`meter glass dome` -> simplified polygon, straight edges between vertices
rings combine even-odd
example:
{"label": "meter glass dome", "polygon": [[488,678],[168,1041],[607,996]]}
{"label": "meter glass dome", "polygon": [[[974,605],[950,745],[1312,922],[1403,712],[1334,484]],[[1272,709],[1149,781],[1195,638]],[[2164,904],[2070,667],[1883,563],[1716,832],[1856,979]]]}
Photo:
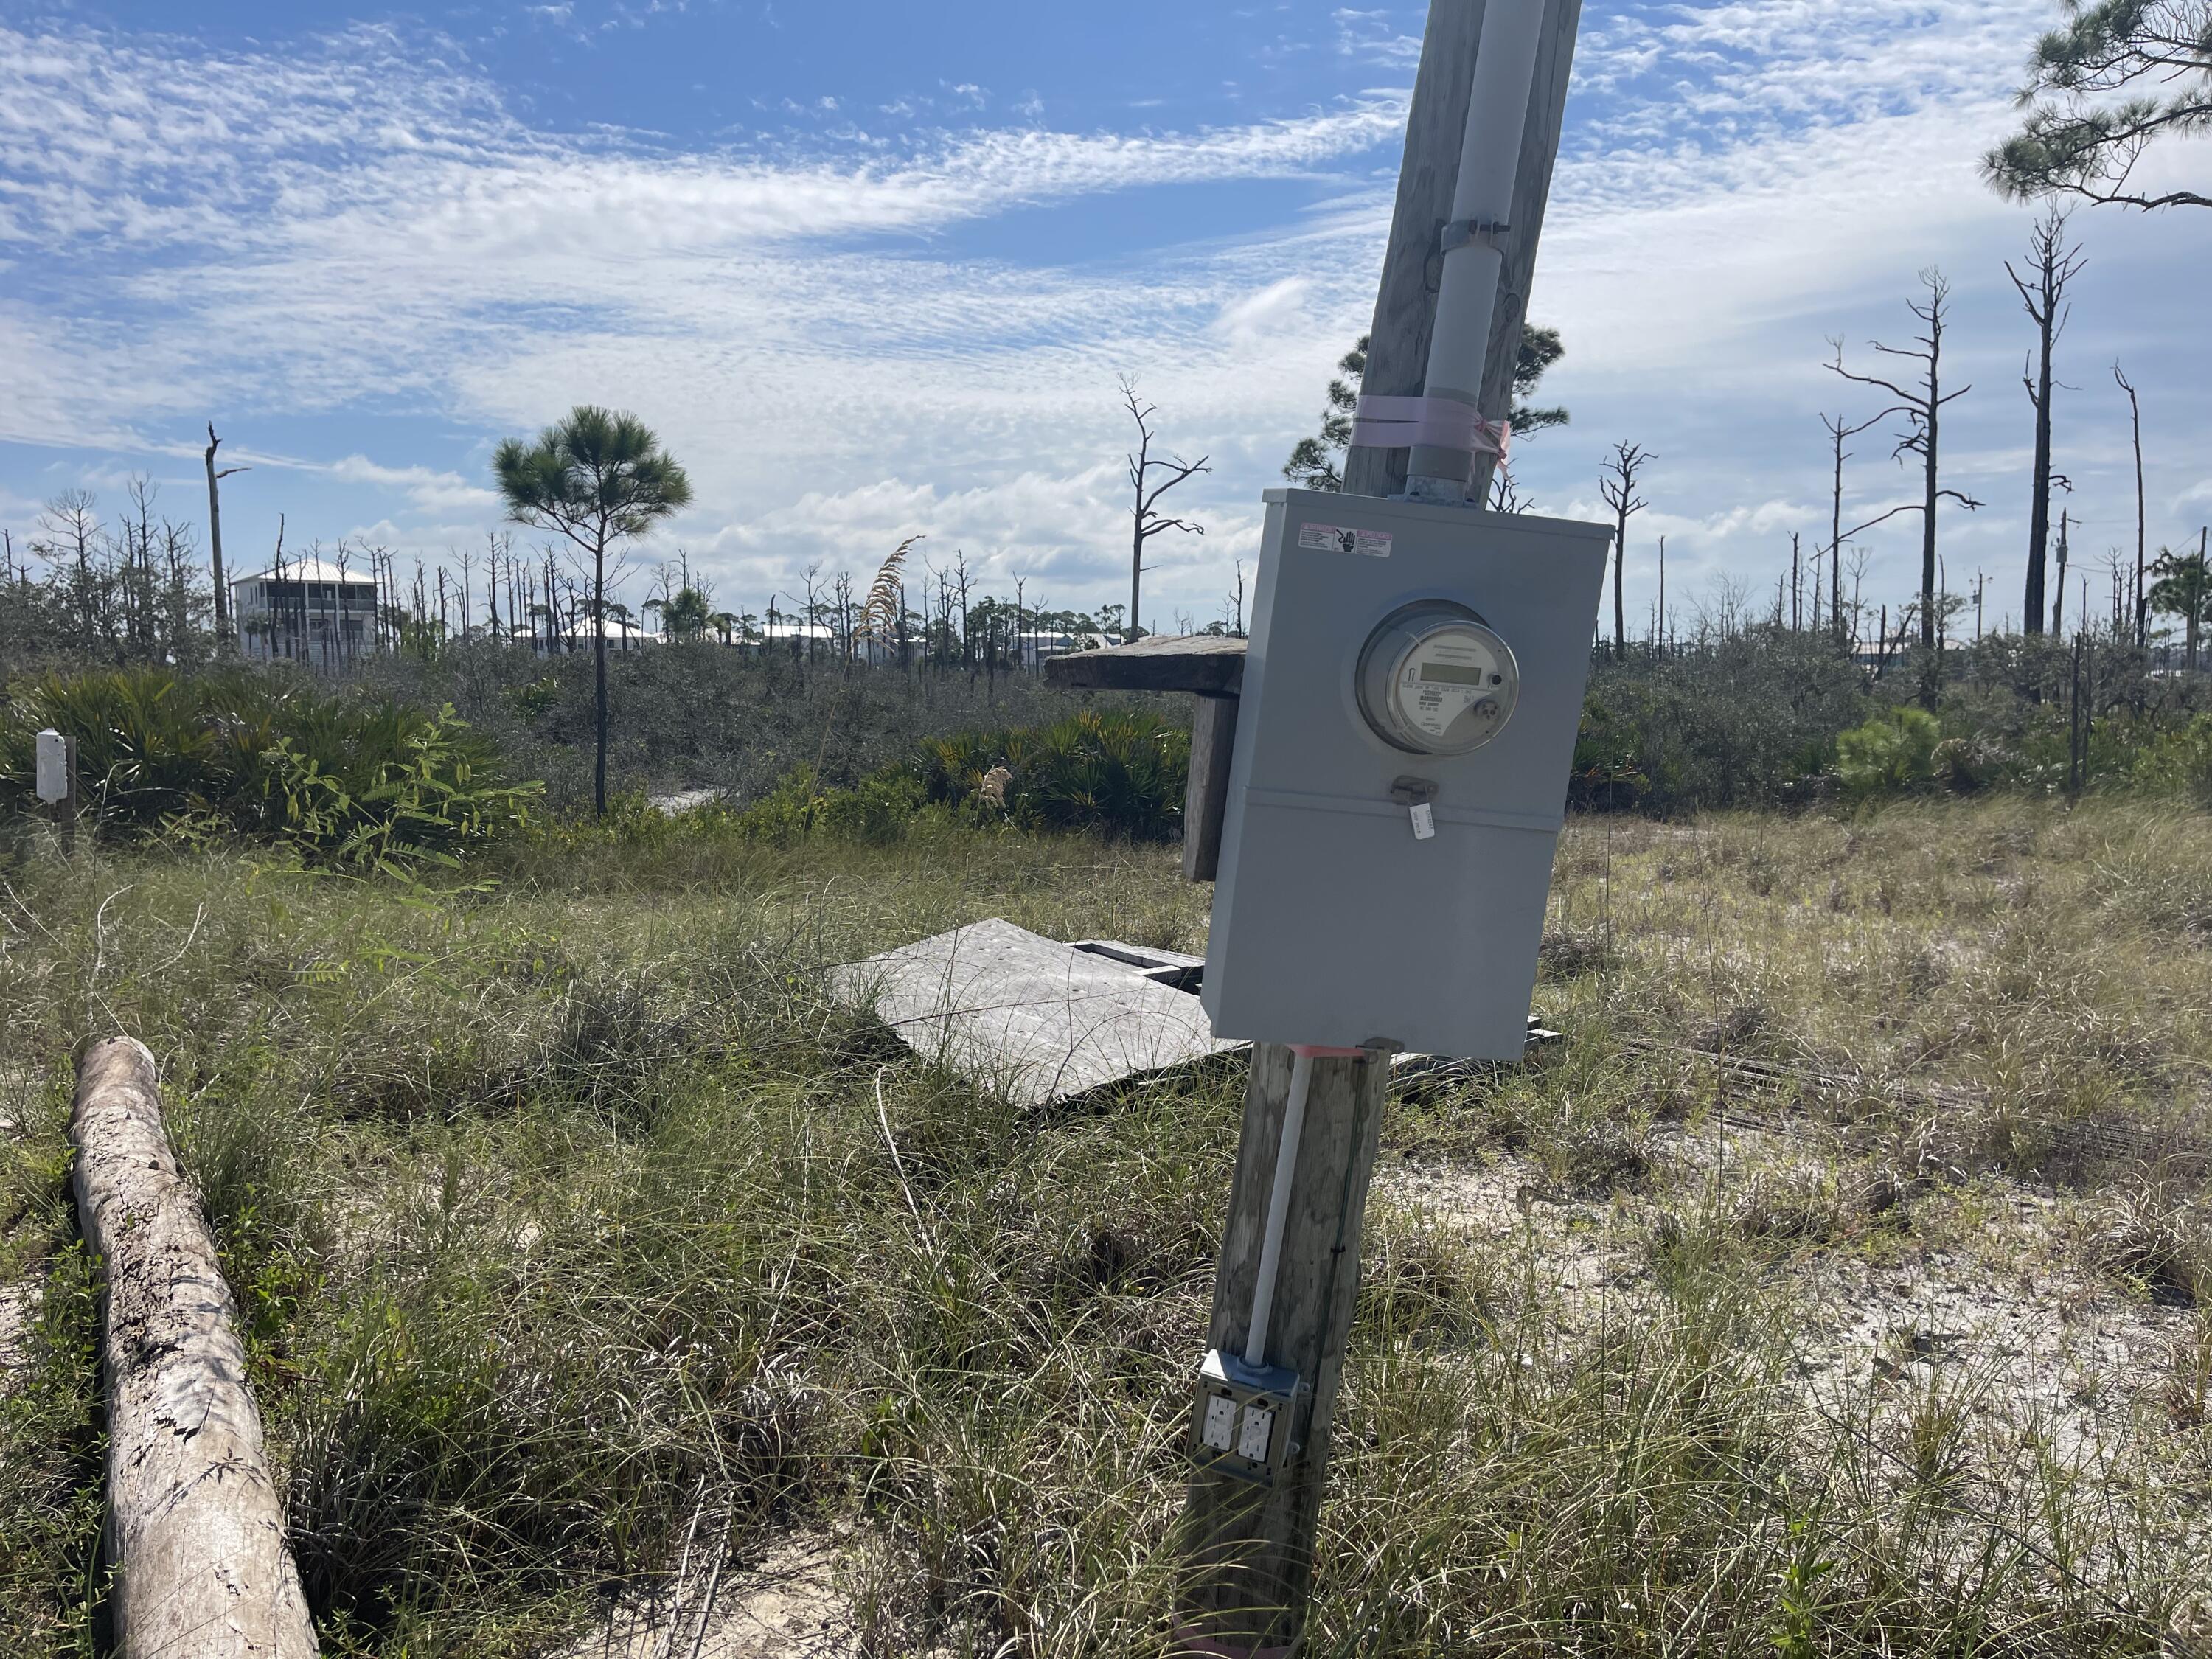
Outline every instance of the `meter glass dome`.
{"label": "meter glass dome", "polygon": [[1490,741],[1510,719],[1518,696],[1518,669],[1509,647],[1475,612],[1455,602],[1429,599],[1401,608],[1376,627],[1362,652],[1358,670],[1358,703],[1370,725],[1384,741],[1409,752],[1441,755],[1466,753]]}

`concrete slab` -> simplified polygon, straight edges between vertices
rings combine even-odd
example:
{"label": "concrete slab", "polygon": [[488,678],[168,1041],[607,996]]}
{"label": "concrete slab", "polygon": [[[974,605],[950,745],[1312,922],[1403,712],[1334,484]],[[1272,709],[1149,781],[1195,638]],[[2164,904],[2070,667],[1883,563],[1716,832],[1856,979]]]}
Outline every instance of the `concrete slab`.
{"label": "concrete slab", "polygon": [[[994,917],[832,970],[831,984],[840,996],[872,1007],[912,1048],[1003,1090],[1010,1099],[1029,1106],[1064,1100],[1119,1079],[1167,1070],[1243,1046],[1214,1037],[1198,999],[1156,977],[1162,969],[1188,970],[1189,958],[1103,942],[1113,952],[1070,946]],[[1145,965],[1126,959],[1138,954],[1154,960]]]}

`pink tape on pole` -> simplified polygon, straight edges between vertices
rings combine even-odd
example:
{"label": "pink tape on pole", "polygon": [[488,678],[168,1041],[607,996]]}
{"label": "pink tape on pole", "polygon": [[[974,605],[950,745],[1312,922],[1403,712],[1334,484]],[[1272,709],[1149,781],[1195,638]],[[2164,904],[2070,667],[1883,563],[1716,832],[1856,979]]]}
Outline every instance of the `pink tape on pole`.
{"label": "pink tape on pole", "polygon": [[1351,441],[1355,447],[1406,447],[1419,445],[1464,452],[1470,454],[1490,453],[1505,459],[1510,447],[1510,421],[1486,422],[1473,407],[1450,399],[1362,394],[1355,409]]}

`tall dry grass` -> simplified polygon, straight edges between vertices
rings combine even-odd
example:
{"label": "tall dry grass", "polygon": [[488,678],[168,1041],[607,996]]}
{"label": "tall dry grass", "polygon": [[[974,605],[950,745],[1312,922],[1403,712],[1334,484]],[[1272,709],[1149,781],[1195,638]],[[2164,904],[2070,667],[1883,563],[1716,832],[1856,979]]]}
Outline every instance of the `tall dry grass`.
{"label": "tall dry grass", "polygon": [[[1139,1084],[1071,1111],[1036,1115],[905,1053],[823,991],[823,967],[989,914],[1051,933],[1202,945],[1204,893],[1178,883],[1172,851],[947,828],[897,846],[725,847],[613,864],[538,856],[499,890],[437,896],[199,856],[36,862],[9,871],[0,903],[0,1073],[29,1077],[6,1156],[16,1271],[64,1241],[59,1148],[70,1048],[95,1031],[131,1029],[162,1055],[178,1145],[204,1193],[242,1306],[303,1570],[331,1653],[523,1655],[573,1636],[621,1592],[664,1576],[705,1520],[742,1556],[798,1527],[839,1540],[842,1587],[872,1653],[1158,1654],[1170,1626],[1187,1376],[1199,1348],[1239,1104],[1236,1067]],[[1828,1281],[1909,1261],[1965,1262],[2015,1194],[2047,1206],[2036,1255],[1999,1263],[2030,1284],[2148,1309],[2197,1250],[2204,1079],[2212,1060],[2212,957],[2187,894],[2212,854],[2212,823],[2109,803],[2069,812],[2007,804],[1917,806],[1847,818],[1578,821],[1564,844],[1539,1006],[1568,1038],[1526,1067],[1433,1085],[1393,1104],[1340,1425],[1311,1651],[1328,1654],[2148,1654],[2204,1584],[2202,1345],[2178,1344],[2154,1389],[2061,1421],[1997,1370],[1893,1346],[1807,1380]],[[59,1631],[87,1605],[88,1355],[66,1272],[47,1281],[58,1322],[27,1369],[46,1405],[0,1417],[39,1480],[0,1477],[0,1626]]]}

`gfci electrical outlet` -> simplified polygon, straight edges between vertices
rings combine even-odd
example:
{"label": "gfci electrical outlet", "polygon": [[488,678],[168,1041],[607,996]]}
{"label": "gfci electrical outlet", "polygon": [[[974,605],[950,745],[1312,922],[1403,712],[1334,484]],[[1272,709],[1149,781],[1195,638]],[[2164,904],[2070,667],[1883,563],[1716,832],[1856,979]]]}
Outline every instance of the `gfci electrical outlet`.
{"label": "gfci electrical outlet", "polygon": [[1214,1395],[1204,1397],[1200,1437],[1202,1443],[1212,1450],[1226,1453],[1233,1449],[1237,1441],[1236,1427],[1238,1413],[1237,1403],[1228,1395]]}
{"label": "gfci electrical outlet", "polygon": [[1255,1463],[1267,1463],[1272,1435],[1277,1421],[1277,1413],[1264,1405],[1247,1404],[1242,1412],[1242,1428],[1237,1439],[1237,1455]]}
{"label": "gfci electrical outlet", "polygon": [[1279,1366],[1248,1366],[1241,1358],[1217,1349],[1209,1352],[1200,1370],[1189,1449],[1199,1468],[1268,1486],[1291,1462],[1293,1410],[1300,1385],[1297,1374]]}

